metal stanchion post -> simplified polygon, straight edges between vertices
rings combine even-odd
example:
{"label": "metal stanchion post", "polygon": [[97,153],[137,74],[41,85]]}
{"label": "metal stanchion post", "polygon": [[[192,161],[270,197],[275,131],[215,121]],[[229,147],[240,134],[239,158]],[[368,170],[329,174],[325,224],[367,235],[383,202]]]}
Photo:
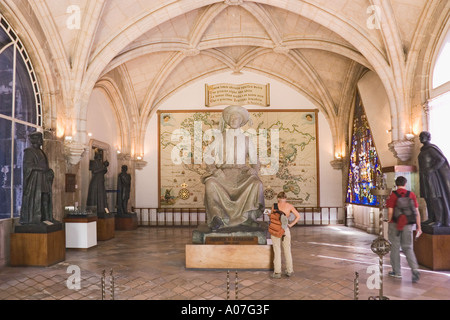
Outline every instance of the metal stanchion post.
{"label": "metal stanchion post", "polygon": [[115,288],[114,287],[114,282],[113,269],[111,269],[110,272],[110,299],[113,300],[114,300],[114,292]]}
{"label": "metal stanchion post", "polygon": [[229,273],[229,269],[227,272],[227,300],[229,300],[230,290],[230,282]]}
{"label": "metal stanchion post", "polygon": [[[380,279],[379,300],[390,300],[383,295],[383,256],[390,252],[390,242],[384,238],[383,233],[383,210],[385,207],[386,202],[386,198],[391,194],[391,190],[386,187],[385,179],[384,175],[380,175],[382,176],[377,177],[377,183],[376,188],[372,189],[371,193],[376,196],[379,202],[379,234],[378,238],[374,240],[371,246],[372,251],[379,256],[379,275]],[[369,297],[370,300],[376,300],[376,297]]]}
{"label": "metal stanchion post", "polygon": [[236,269],[235,280],[235,299],[238,300],[238,273]]}
{"label": "metal stanchion post", "polygon": [[355,272],[354,289],[354,300],[358,300],[359,298],[359,273],[357,272]]}
{"label": "metal stanchion post", "polygon": [[105,270],[103,270],[101,280],[101,299],[104,300],[105,296]]}

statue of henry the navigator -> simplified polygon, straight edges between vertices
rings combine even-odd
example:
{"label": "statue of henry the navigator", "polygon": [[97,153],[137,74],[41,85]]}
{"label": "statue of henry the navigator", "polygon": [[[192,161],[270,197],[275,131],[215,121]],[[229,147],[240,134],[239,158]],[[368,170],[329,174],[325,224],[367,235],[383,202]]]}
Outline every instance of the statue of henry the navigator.
{"label": "statue of henry the navigator", "polygon": [[[243,133],[241,129],[250,120],[248,111],[240,106],[229,106],[223,110],[221,130],[223,139],[220,148],[223,153],[222,161],[209,165],[209,173],[202,177],[202,181],[205,185],[205,195],[204,200],[208,223],[210,229],[215,230],[242,225],[249,226],[255,226],[256,219],[262,215],[265,207],[263,185],[258,175],[260,166],[258,160],[253,164],[249,161],[251,148],[253,148],[251,139]],[[225,130],[227,124],[230,128]]]}

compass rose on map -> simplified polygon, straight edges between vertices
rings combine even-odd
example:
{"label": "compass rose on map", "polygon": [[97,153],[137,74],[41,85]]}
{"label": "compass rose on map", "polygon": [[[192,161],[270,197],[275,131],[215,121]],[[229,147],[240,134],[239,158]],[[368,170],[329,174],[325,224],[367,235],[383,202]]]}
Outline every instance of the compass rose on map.
{"label": "compass rose on map", "polygon": [[189,199],[190,195],[190,191],[186,188],[189,186],[185,183],[184,182],[181,186],[182,188],[179,192],[179,196],[182,200],[186,200]]}

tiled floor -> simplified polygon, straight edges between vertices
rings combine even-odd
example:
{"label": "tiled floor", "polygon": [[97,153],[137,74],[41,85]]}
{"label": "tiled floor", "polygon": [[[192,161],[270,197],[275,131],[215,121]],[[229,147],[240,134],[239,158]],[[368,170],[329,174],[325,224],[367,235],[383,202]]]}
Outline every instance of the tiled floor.
{"label": "tiled floor", "polygon": [[[30,267],[0,267],[0,300],[71,300],[75,299],[94,300],[107,299],[112,299],[111,282],[114,281],[114,300],[318,300],[351,300],[355,298],[355,277],[358,272],[358,300],[365,300],[379,295],[379,290],[369,288],[374,279],[378,279],[368,267],[377,269],[380,259],[371,251],[370,246],[375,237],[360,230],[341,226],[321,227],[296,227],[291,230],[293,239],[292,245],[295,273],[294,278],[270,279],[270,271],[258,271],[214,270],[186,270],[185,265],[185,245],[191,240],[192,228],[155,228],[141,227],[134,231],[117,231],[114,239],[99,242],[97,246],[84,251],[67,249],[65,261],[46,268]],[[411,283],[411,273],[403,256],[403,279],[394,279],[387,276],[387,272],[391,270],[388,255],[384,259],[383,295],[392,300],[426,300],[450,300],[450,272],[435,272],[423,268],[419,283]],[[72,288],[75,284],[70,266],[80,267],[80,289]],[[105,285],[102,289],[102,274],[105,270]],[[112,269],[112,281],[110,275]]]}

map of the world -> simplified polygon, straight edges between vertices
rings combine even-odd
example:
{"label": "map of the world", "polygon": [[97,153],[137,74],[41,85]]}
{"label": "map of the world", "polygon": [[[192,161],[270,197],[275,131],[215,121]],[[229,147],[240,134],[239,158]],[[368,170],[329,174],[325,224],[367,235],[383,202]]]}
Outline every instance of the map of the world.
{"label": "map of the world", "polygon": [[[276,195],[282,191],[286,192],[289,201],[297,207],[316,207],[318,203],[318,155],[317,110],[302,110],[298,111],[284,110],[271,111],[263,110],[249,110],[251,121],[241,130],[258,135],[265,132],[267,136],[261,137],[253,141],[268,141],[263,151],[270,156],[273,149],[272,143],[277,143],[279,148],[277,171],[267,169],[271,164],[262,163],[260,177],[263,183],[266,207],[271,207],[273,203],[277,201]],[[205,137],[205,132],[211,129],[218,129],[222,115],[220,111],[205,112],[193,111],[159,111],[159,186],[160,192],[159,205],[163,208],[203,208],[204,186],[200,178],[207,173],[207,166],[195,152],[195,146],[199,147],[204,151],[212,141]],[[181,157],[182,161],[174,161],[174,154]],[[184,135],[184,140],[178,136],[181,131]],[[260,145],[258,145],[258,155],[260,155]],[[271,136],[278,137],[275,141]]]}

